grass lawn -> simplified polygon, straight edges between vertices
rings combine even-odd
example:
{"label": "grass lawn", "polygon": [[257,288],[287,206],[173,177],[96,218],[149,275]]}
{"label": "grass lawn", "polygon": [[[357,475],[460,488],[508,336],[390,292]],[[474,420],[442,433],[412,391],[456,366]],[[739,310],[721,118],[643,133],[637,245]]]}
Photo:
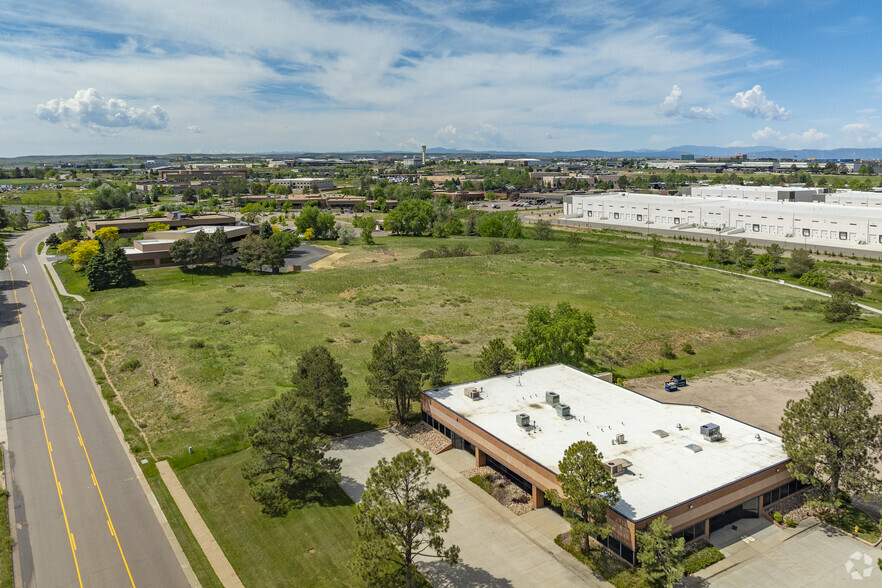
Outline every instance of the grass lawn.
{"label": "grass lawn", "polygon": [[190,564],[199,581],[203,588],[222,588],[223,584],[219,580],[209,562],[171,496],[167,488],[162,480],[154,463],[150,462],[147,466],[142,467],[147,480]]}
{"label": "grass lawn", "polygon": [[314,504],[291,512],[284,518],[273,518],[261,513],[259,505],[250,498],[248,487],[241,474],[241,468],[250,453],[246,451],[188,467],[176,473],[245,586],[361,586],[360,580],[349,573],[347,564],[356,544],[354,517],[356,506],[340,488],[328,496],[324,504]]}
{"label": "grass lawn", "polygon": [[[663,369],[689,377],[775,355],[797,342],[832,334],[841,328],[824,323],[816,296],[766,283],[672,264],[665,259],[643,255],[644,242],[602,234],[589,236],[576,250],[559,241],[518,240],[519,254],[421,260],[416,256],[425,249],[462,242],[482,254],[489,241],[478,238],[379,238],[376,246],[335,247],[334,269],[282,275],[256,275],[228,268],[187,271],[176,268],[137,271],[145,286],[88,294],[84,319],[96,343],[102,348],[110,374],[158,455],[170,457],[177,468],[246,448],[245,430],[267,402],[289,387],[289,373],[299,354],[310,345],[325,344],[340,361],[350,384],[353,416],[345,433],[385,425],[385,415],[365,390],[366,363],[373,343],[390,329],[408,328],[427,340],[440,340],[447,346],[451,381],[466,381],[478,377],[472,366],[483,345],[496,336],[509,340],[521,328],[529,305],[565,301],[594,314],[597,329],[589,355],[600,366],[628,379]],[[58,268],[70,291],[84,293],[85,277],[61,263]],[[669,342],[679,357],[661,361],[661,348]],[[142,367],[129,372],[122,366],[135,357]],[[694,356],[679,352],[684,342],[693,346]],[[158,378],[154,388],[149,370]]]}
{"label": "grass lawn", "polygon": [[834,513],[830,514],[819,515],[818,518],[824,522],[860,538],[870,543],[876,543],[880,538],[880,530],[873,518],[863,511],[852,505],[846,505]]}

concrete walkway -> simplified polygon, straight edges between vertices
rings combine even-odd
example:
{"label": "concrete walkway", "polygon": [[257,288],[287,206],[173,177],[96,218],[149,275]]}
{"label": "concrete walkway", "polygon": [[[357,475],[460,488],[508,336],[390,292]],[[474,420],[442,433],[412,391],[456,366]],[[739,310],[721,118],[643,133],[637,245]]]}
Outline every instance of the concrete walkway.
{"label": "concrete walkway", "polygon": [[[417,565],[434,587],[484,586],[505,587],[603,586],[605,582],[577,560],[554,543],[554,537],[569,530],[568,523],[548,509],[536,510],[519,517],[500,504],[459,472],[474,467],[474,457],[462,451],[451,450],[431,458],[436,470],[430,478],[431,483],[444,483],[451,492],[446,502],[453,510],[445,543],[460,546],[461,563],[452,567],[432,559],[420,560]],[[368,432],[336,441],[328,455],[342,459],[342,487],[355,501],[359,501],[370,470],[382,456],[388,459],[401,452],[421,446],[388,430]]]}
{"label": "concrete walkway", "polygon": [[47,253],[48,247],[44,246],[42,250],[38,255],[39,262],[46,267],[49,275],[60,295],[71,297],[80,302],[84,302],[84,298],[82,296],[70,294],[65,288],[62,281],[58,275],[54,266],[48,259]]}
{"label": "concrete walkway", "polygon": [[162,479],[192,532],[222,584],[226,587],[244,587],[230,563],[216,541],[169,464],[165,461],[160,461],[156,464]]}

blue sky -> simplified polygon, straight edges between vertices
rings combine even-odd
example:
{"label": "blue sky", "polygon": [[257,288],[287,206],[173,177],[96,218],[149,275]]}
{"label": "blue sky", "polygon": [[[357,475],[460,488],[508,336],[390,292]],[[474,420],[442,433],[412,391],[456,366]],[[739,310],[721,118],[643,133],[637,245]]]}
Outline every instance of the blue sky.
{"label": "blue sky", "polygon": [[470,1],[319,2],[271,0],[255,3],[227,0],[3,1],[0,11],[0,157],[31,154],[291,151],[416,150],[420,144],[449,148],[548,151],[560,150],[662,148],[686,144],[732,146],[768,145],[789,148],[882,147],[882,67],[879,62],[882,2],[806,0],[800,2],[699,0],[614,2],[594,0]]}

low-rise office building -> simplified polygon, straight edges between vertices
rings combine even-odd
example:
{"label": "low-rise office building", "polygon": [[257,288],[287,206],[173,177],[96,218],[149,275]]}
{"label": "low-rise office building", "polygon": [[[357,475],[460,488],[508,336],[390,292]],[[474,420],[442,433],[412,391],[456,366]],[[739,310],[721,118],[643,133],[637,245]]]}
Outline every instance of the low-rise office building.
{"label": "low-rise office building", "polygon": [[125,247],[124,252],[135,269],[140,269],[152,267],[161,267],[179,265],[174,262],[170,255],[170,247],[175,241],[183,239],[191,241],[195,240],[197,234],[202,231],[210,235],[219,230],[224,231],[229,242],[235,250],[246,236],[258,230],[257,225],[242,223],[237,225],[226,225],[190,227],[178,230],[160,231],[148,233],[150,238],[135,240],[131,247]]}
{"label": "low-rise office building", "polygon": [[284,185],[294,189],[302,190],[307,188],[313,190],[317,188],[320,190],[333,190],[335,186],[332,179],[328,178],[312,178],[303,177],[299,178],[289,178],[275,179],[271,180],[271,184]]}
{"label": "low-rise office building", "polygon": [[560,364],[425,391],[421,395],[422,420],[451,438],[455,448],[473,452],[478,466],[488,465],[507,476],[532,495],[534,508],[544,506],[544,491],[559,488],[558,464],[568,447],[581,439],[593,442],[602,453],[605,465],[615,477],[622,498],[607,512],[612,534],[604,543],[630,563],[635,563],[636,534],[658,516],[666,515],[674,533],[689,540],[704,537],[738,519],[759,517],[764,507],[802,488],[787,471],[788,459],[779,436],[699,406],[662,403],[576,369]]}
{"label": "low-rise office building", "polygon": [[232,216],[217,214],[193,215],[178,213],[173,213],[159,217],[124,218],[105,220],[90,220],[86,222],[88,236],[94,238],[96,231],[106,227],[117,227],[119,231],[119,237],[129,239],[134,237],[146,231],[149,226],[157,222],[167,224],[169,228],[236,225],[236,219]]}
{"label": "low-rise office building", "polygon": [[421,396],[422,420],[452,439],[454,448],[474,452],[477,466],[488,465],[501,472],[532,495],[534,508],[543,506],[545,490],[560,489],[558,464],[569,446],[584,439],[593,442],[602,453],[605,465],[615,477],[621,498],[606,514],[613,533],[604,543],[628,562],[634,563],[638,530],[646,528],[653,519],[665,515],[675,534],[690,540],[707,535],[741,518],[758,518],[764,508],[803,487],[787,471],[788,458],[779,436],[699,406],[662,403],[576,369],[560,364],[424,391]]}

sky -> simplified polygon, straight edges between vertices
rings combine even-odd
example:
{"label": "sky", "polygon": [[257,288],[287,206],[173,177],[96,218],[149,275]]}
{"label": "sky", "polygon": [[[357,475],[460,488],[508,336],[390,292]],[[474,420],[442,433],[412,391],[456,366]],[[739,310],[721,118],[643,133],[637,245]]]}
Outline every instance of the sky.
{"label": "sky", "polygon": [[600,0],[334,1],[267,0],[257,3],[227,0],[77,0],[2,0],[0,10],[0,156],[107,153],[417,151],[420,145],[469,150],[567,151],[585,149],[662,149],[676,145],[765,146],[788,148],[882,147],[882,65],[879,60],[882,3],[874,0],[752,0],[604,1]]}

